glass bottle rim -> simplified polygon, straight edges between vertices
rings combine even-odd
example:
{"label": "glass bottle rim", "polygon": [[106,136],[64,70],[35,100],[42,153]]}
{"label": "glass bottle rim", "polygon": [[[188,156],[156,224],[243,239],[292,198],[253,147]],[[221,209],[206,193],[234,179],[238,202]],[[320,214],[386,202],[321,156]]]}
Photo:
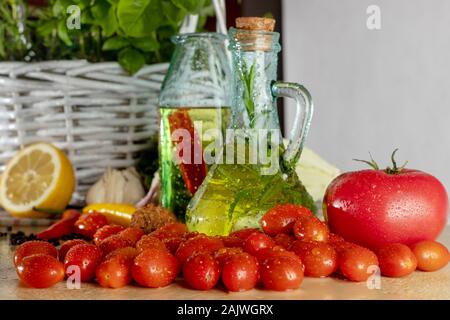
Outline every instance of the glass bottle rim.
{"label": "glass bottle rim", "polygon": [[175,44],[180,44],[192,39],[207,39],[218,42],[223,42],[229,38],[225,35],[221,33],[215,32],[196,32],[194,33],[187,33],[176,35],[171,37],[172,42]]}

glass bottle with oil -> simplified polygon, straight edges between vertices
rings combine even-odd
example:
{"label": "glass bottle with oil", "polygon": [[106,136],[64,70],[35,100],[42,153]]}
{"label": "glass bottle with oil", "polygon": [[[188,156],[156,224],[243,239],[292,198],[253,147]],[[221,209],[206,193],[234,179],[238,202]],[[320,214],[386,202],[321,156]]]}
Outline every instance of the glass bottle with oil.
{"label": "glass bottle with oil", "polygon": [[[229,131],[227,130],[221,158],[211,168],[203,183],[198,189],[187,207],[186,222],[190,230],[213,235],[227,235],[232,231],[246,227],[259,227],[260,218],[270,208],[279,203],[294,203],[303,205],[315,211],[314,202],[300,181],[294,169],[302,150],[303,143],[308,132],[313,110],[312,100],[307,90],[299,84],[276,82],[277,56],[280,49],[278,33],[273,31],[275,20],[264,18],[237,18],[237,28],[231,28],[229,34],[233,73],[232,118]],[[279,97],[289,97],[296,101],[297,113],[293,129],[289,136],[289,143],[285,149],[282,141],[275,99]]]}
{"label": "glass bottle with oil", "polygon": [[160,139],[159,146],[160,154],[161,200],[162,205],[176,213],[180,220],[184,220],[185,210],[189,201],[203,181],[211,164],[207,162],[204,156],[204,150],[215,138],[219,142],[228,125],[231,115],[229,96],[231,91],[231,71],[225,43],[227,36],[217,33],[194,33],[180,35],[172,38],[176,45],[169,69],[166,75],[159,98],[160,112]]}

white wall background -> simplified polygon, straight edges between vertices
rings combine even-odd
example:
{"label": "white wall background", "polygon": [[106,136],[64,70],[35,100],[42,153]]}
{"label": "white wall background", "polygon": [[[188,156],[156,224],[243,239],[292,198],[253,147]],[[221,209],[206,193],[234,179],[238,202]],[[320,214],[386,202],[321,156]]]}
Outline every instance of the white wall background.
{"label": "white wall background", "polygon": [[[353,162],[351,158],[368,158],[367,152],[371,151],[374,157],[383,167],[388,164],[389,157],[394,147],[399,147],[398,161],[409,160],[410,167],[420,169],[436,175],[450,192],[450,0],[283,0],[284,80],[302,83],[311,91],[315,105],[315,113],[307,144],[332,163],[344,170],[363,168],[361,164]],[[366,28],[366,9],[371,3],[381,7],[381,30],[371,31]],[[294,107],[289,105],[286,120],[293,119]]]}

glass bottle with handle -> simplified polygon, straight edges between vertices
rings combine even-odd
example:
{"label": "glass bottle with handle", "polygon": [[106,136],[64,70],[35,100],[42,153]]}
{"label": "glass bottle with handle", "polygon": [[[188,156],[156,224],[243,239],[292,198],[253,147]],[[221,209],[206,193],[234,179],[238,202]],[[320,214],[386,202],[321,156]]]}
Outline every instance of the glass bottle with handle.
{"label": "glass bottle with handle", "polygon": [[[299,84],[276,81],[277,56],[281,48],[279,44],[279,33],[273,32],[274,20],[265,18],[237,18],[237,28],[230,29],[229,36],[233,70],[232,120],[219,156],[189,204],[186,213],[186,221],[190,230],[213,235],[226,235],[235,230],[247,227],[259,227],[260,218],[269,209],[278,203],[297,203],[316,211],[313,200],[301,183],[294,169],[300,157],[304,141],[310,126],[313,110],[313,104],[309,92]],[[279,96],[295,99],[297,111],[293,129],[289,134],[287,147],[283,145],[276,106],[276,100]]]}

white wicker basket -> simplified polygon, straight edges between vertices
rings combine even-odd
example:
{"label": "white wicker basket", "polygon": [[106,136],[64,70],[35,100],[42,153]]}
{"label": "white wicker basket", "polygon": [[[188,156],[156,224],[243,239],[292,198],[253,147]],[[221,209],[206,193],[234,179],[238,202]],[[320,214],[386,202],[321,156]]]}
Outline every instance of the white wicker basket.
{"label": "white wicker basket", "polygon": [[[133,165],[139,152],[148,147],[150,138],[156,134],[158,129],[158,97],[161,85],[168,67],[167,63],[150,65],[143,68],[135,75],[129,76],[116,62],[92,63],[81,60],[72,61],[50,61],[34,63],[18,62],[0,62],[0,174],[4,169],[5,163],[19,149],[28,144],[39,141],[47,141],[66,151],[76,171],[77,185],[72,203],[83,203],[86,190],[101,176],[107,167],[121,168]],[[225,9],[223,0],[213,0],[218,22],[218,30],[225,32],[224,21]],[[179,33],[192,32],[196,29],[198,17],[188,16]]]}
{"label": "white wicker basket", "polygon": [[91,63],[79,61],[52,61],[37,63],[0,63],[0,172],[6,161],[22,146],[38,141],[49,141],[67,152],[76,170],[77,182],[77,196],[82,196],[86,190],[104,171],[106,167],[122,168],[134,164],[138,152],[148,147],[149,138],[158,132],[158,95],[168,64],[157,64],[145,67],[132,77],[128,76],[117,63]]}

